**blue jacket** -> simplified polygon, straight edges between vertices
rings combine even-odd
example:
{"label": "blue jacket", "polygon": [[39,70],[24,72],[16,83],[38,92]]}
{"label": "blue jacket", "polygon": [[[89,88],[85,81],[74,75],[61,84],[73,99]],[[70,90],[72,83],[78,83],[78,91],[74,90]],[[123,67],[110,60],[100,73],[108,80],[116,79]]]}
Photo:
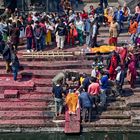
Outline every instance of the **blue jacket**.
{"label": "blue jacket", "polygon": [[106,75],[104,77],[103,75],[100,81],[101,83],[101,89],[106,90],[108,87],[108,76]]}
{"label": "blue jacket", "polygon": [[114,14],[115,19],[119,22],[123,21],[123,12],[121,11],[116,11]]}
{"label": "blue jacket", "polygon": [[91,24],[89,19],[87,19],[85,23],[85,32],[89,32],[88,33],[90,32]]}
{"label": "blue jacket", "polygon": [[79,97],[79,100],[81,108],[87,108],[92,107],[93,103],[92,104],[92,100],[87,92],[82,92]]}
{"label": "blue jacket", "polygon": [[83,82],[82,85],[86,92],[88,91],[88,88],[91,83],[90,82],[90,78],[88,77],[86,77]]}

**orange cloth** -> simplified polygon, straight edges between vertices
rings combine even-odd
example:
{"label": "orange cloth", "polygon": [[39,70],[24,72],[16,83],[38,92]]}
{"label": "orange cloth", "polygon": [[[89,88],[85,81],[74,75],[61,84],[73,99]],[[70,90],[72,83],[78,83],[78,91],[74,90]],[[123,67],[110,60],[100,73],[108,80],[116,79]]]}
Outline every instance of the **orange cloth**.
{"label": "orange cloth", "polygon": [[68,108],[69,112],[73,113],[77,113],[76,112],[78,101],[78,95],[75,93],[69,93],[66,98],[66,104]]}
{"label": "orange cloth", "polygon": [[91,52],[94,53],[100,52],[101,53],[108,53],[113,51],[117,49],[116,48],[115,46],[103,45],[103,46],[92,48],[91,47]]}
{"label": "orange cloth", "polygon": [[135,20],[132,24],[132,22],[130,22],[129,31],[130,34],[135,34],[137,32],[138,24]]}

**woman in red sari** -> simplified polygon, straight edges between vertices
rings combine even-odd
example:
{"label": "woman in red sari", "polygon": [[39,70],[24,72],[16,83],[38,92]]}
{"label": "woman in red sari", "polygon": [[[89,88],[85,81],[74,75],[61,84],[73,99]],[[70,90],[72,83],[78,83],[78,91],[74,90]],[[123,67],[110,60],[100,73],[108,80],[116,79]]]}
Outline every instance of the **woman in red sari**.
{"label": "woman in red sari", "polygon": [[127,47],[126,47],[122,48],[123,49],[119,52],[120,56],[121,64],[123,71],[125,69],[126,65],[126,60],[127,54],[128,50],[127,52]]}
{"label": "woman in red sari", "polygon": [[120,58],[118,54],[114,51],[113,52],[111,57],[109,57],[109,62],[110,60],[109,65],[109,70],[110,80],[115,80],[116,76],[117,73],[115,69],[116,69],[119,64],[120,60]]}
{"label": "woman in red sari", "polygon": [[136,80],[137,73],[136,68],[136,59],[134,55],[135,54],[130,53],[130,58],[129,56],[130,62],[128,66],[128,73],[127,73],[129,76],[130,77],[128,81],[129,81],[131,88],[134,88],[134,84]]}
{"label": "woman in red sari", "polygon": [[[74,21],[72,21],[69,25],[70,28],[68,34],[67,39],[67,43],[70,45],[72,41],[72,47],[74,47],[75,41],[75,37],[77,36],[74,36],[74,30],[76,30],[76,28],[74,24]],[[78,35],[78,34],[77,33],[77,35]]]}

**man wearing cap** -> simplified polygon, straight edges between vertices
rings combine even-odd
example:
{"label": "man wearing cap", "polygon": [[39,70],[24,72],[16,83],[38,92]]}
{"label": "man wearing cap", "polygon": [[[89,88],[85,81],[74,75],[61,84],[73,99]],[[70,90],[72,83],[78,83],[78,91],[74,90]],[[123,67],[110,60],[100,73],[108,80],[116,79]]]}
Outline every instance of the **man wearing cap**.
{"label": "man wearing cap", "polygon": [[122,94],[122,87],[124,83],[125,74],[123,70],[122,70],[120,66],[118,66],[115,70],[117,71],[116,82],[116,89],[118,93],[118,94]]}

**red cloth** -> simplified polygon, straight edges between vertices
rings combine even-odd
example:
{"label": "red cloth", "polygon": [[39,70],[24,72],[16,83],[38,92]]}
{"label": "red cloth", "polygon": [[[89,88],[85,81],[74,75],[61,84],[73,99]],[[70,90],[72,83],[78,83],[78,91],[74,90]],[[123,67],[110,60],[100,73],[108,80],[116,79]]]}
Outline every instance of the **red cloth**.
{"label": "red cloth", "polygon": [[[131,61],[130,64],[128,65],[128,70],[129,70],[129,72],[131,73],[131,81],[130,82],[133,85],[134,83],[133,82],[136,80],[136,76],[137,76],[136,65],[135,61]],[[132,82],[132,83],[131,82]]]}
{"label": "red cloth", "polygon": [[88,18],[88,14],[86,13],[82,13],[81,15],[82,19],[87,19]]}
{"label": "red cloth", "polygon": [[110,78],[111,80],[115,80],[116,76],[116,70],[115,70],[117,67],[118,66],[117,61],[117,57],[116,56],[112,56],[111,61],[110,67],[109,70]]}
{"label": "red cloth", "polygon": [[32,26],[28,25],[25,30],[26,36],[27,38],[32,37],[33,37],[33,31]]}
{"label": "red cloth", "polygon": [[131,62],[130,63],[128,66],[129,73],[131,74],[130,82],[129,82],[131,86],[131,88],[134,88],[134,84],[136,80],[137,73],[135,65],[135,62],[133,61]]}
{"label": "red cloth", "polygon": [[111,37],[109,40],[109,45],[113,45],[117,44],[117,37]]}
{"label": "red cloth", "polygon": [[127,54],[127,48],[123,48],[121,52],[120,51],[121,64],[123,67],[124,65]]}
{"label": "red cloth", "polygon": [[27,19],[30,24],[32,20],[32,17],[30,16],[28,16],[28,19]]}
{"label": "red cloth", "polygon": [[47,31],[46,27],[44,23],[39,23],[40,27],[42,28],[44,33],[48,32]]}

